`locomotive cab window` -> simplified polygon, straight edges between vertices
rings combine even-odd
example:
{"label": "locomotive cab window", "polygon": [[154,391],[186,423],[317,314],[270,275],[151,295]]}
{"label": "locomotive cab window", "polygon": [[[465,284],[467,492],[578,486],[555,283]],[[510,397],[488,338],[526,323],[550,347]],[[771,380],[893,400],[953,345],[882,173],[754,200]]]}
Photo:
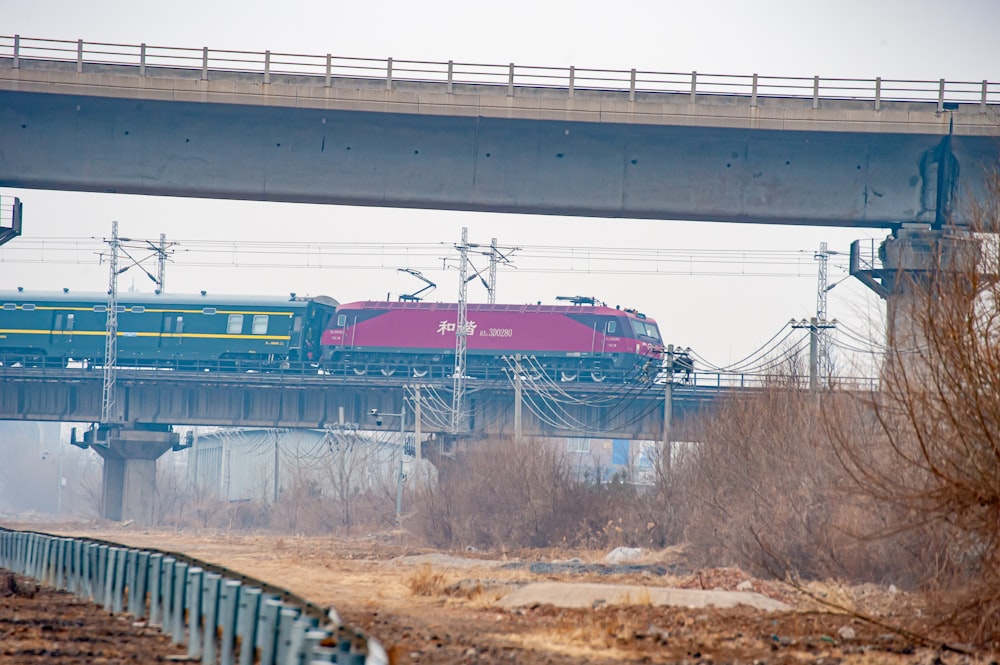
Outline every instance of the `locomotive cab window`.
{"label": "locomotive cab window", "polygon": [[242,332],[243,324],[243,315],[237,314],[232,314],[228,316],[227,327],[227,334],[239,334]]}
{"label": "locomotive cab window", "polygon": [[346,327],[347,318],[346,314],[339,314],[337,318],[337,327]]}
{"label": "locomotive cab window", "polygon": [[615,334],[617,327],[617,322],[613,320],[606,322],[606,333],[611,334]]}
{"label": "locomotive cab window", "polygon": [[252,323],[252,334],[257,335],[263,335],[267,333],[268,323],[268,315],[254,315]]}
{"label": "locomotive cab window", "polygon": [[660,339],[658,331],[655,325],[649,324],[642,321],[633,319],[631,323],[634,333],[638,336],[643,336],[652,338],[656,340]]}

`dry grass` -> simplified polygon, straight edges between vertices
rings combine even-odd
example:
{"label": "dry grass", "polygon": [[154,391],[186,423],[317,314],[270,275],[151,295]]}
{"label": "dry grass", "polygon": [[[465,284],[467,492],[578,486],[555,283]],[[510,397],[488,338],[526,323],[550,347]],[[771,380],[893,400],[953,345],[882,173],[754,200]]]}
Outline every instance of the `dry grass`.
{"label": "dry grass", "polygon": [[406,578],[406,585],[409,589],[412,595],[421,596],[435,596],[443,594],[447,583],[445,576],[437,571],[429,564],[424,564]]}

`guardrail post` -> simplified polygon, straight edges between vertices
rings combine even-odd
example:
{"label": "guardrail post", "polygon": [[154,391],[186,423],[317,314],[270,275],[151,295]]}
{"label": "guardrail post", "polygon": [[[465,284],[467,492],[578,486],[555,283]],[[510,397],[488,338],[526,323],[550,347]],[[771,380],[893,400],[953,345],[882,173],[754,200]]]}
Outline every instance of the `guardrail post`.
{"label": "guardrail post", "polygon": [[943,79],[939,79],[939,86],[938,95],[937,112],[942,113],[944,109],[945,79],[941,78]]}
{"label": "guardrail post", "polygon": [[882,80],[881,77],[876,77],[875,82],[875,90],[874,111],[880,111],[881,103],[881,84]]}
{"label": "guardrail post", "polygon": [[392,86],[393,64],[393,60],[390,56],[388,59],[387,57],[386,74],[386,90],[391,92]]}
{"label": "guardrail post", "polygon": [[508,69],[508,74],[507,97],[514,97],[514,86],[515,64],[511,62]]}
{"label": "guardrail post", "polygon": [[140,551],[137,555],[136,582],[135,593],[137,603],[133,615],[141,619],[148,616],[147,603],[147,596],[149,580],[149,565],[150,553],[145,551]]}
{"label": "guardrail post", "polygon": [[118,548],[108,546],[107,551],[102,567],[102,584],[103,588],[102,601],[102,607],[107,611],[111,611],[113,600],[114,569],[118,553]]}
{"label": "guardrail post", "polygon": [[97,561],[99,549],[99,545],[95,543],[86,543],[84,548],[83,559],[83,572],[85,591],[85,597],[92,602],[97,603],[97,590],[96,579],[98,566]]}
{"label": "guardrail post", "polygon": [[235,665],[235,645],[237,614],[239,605],[238,601],[242,584],[236,580],[223,580],[219,605],[218,625],[221,629],[220,638],[221,642],[218,662],[222,665]]}
{"label": "guardrail post", "polygon": [[306,634],[314,627],[313,623],[309,618],[301,616],[292,625],[287,653],[283,662],[289,664],[295,664],[302,663],[307,653],[305,649],[306,645],[305,638]]}
{"label": "guardrail post", "polygon": [[54,582],[53,586],[58,589],[66,589],[66,580],[65,567],[68,540],[60,537],[56,542],[56,551],[54,573],[53,578]]}
{"label": "guardrail post", "polygon": [[283,607],[278,615],[276,661],[277,665],[285,665],[291,645],[292,637],[292,630],[298,619],[299,614],[299,610],[295,608]]}
{"label": "guardrail post", "polygon": [[447,64],[447,83],[446,90],[447,94],[453,94],[453,82],[454,64],[452,60],[449,60]]}
{"label": "guardrail post", "polygon": [[174,577],[176,561],[173,557],[165,557],[162,559],[161,580],[161,602],[162,630],[167,636],[172,636],[174,627],[173,616],[173,603]]}
{"label": "guardrail post", "polygon": [[253,665],[255,654],[256,637],[262,593],[261,589],[242,587],[240,596],[237,631],[240,641],[239,665]]}
{"label": "guardrail post", "polygon": [[209,50],[207,46],[204,46],[202,53],[202,67],[201,80],[208,80],[208,68]]}
{"label": "guardrail post", "polygon": [[324,662],[337,662],[330,657],[335,657],[336,653],[333,649],[326,647],[321,647],[320,643],[328,637],[328,633],[324,630],[313,629],[306,632],[303,639],[303,649],[307,663]]}
{"label": "guardrail post", "polygon": [[218,632],[219,598],[221,575],[209,572],[204,574],[203,581],[202,609],[201,614],[204,619],[203,630],[202,664],[213,665],[217,662],[218,646]]}
{"label": "guardrail post", "polygon": [[752,82],[751,101],[750,105],[753,109],[758,106],[757,100],[758,92],[758,74],[754,73],[752,76]]}
{"label": "guardrail post", "polygon": [[188,658],[193,660],[201,658],[202,652],[202,634],[201,636],[203,614],[202,607],[203,585],[203,569],[199,567],[192,567],[187,570],[186,585],[186,600],[188,616]]}
{"label": "guardrail post", "polygon": [[146,74],[146,43],[140,43],[140,76],[145,78]]}
{"label": "guardrail post", "polygon": [[19,69],[19,54],[20,38],[18,34],[14,35],[13,56],[13,69]]}
{"label": "guardrail post", "polygon": [[83,73],[83,40],[78,38],[77,45],[77,73]]}
{"label": "guardrail post", "polygon": [[136,607],[135,603],[136,595],[135,591],[137,570],[137,558],[138,550],[130,549],[125,552],[125,584],[127,591],[126,611],[134,616],[136,615]]}
{"label": "guardrail post", "polygon": [[157,626],[161,625],[162,619],[162,587],[161,582],[163,554],[159,553],[153,553],[149,556],[148,567],[149,589],[149,625],[153,626]]}
{"label": "guardrail post", "polygon": [[256,643],[259,650],[261,665],[274,665],[277,652],[277,634],[278,618],[283,604],[273,596],[269,598],[263,598],[256,633]]}
{"label": "guardrail post", "polygon": [[813,80],[813,90],[812,107],[814,110],[819,108],[819,96],[820,78],[817,74]]}
{"label": "guardrail post", "polygon": [[71,577],[70,588],[73,593],[79,597],[84,597],[85,593],[83,582],[82,570],[83,560],[83,542],[77,539],[71,540],[71,569],[72,573]]}
{"label": "guardrail post", "polygon": [[324,83],[324,87],[330,88],[331,86],[332,55],[328,53],[326,55],[325,78]]}
{"label": "guardrail post", "polygon": [[697,71],[692,71],[691,79],[690,102],[692,104],[696,104],[697,84]]}
{"label": "guardrail post", "polygon": [[988,80],[983,80],[982,83],[981,93],[980,108],[980,113],[986,113],[987,109]]}
{"label": "guardrail post", "polygon": [[632,68],[630,71],[629,99],[630,103],[635,101],[636,75],[636,69]]}
{"label": "guardrail post", "polygon": [[112,608],[113,612],[118,613],[123,611],[125,588],[125,582],[126,564],[128,552],[123,548],[119,548],[115,564],[113,602]]}
{"label": "guardrail post", "polygon": [[574,98],[575,88],[575,66],[570,66],[569,71],[569,75],[568,96],[570,99]]}
{"label": "guardrail post", "polygon": [[185,562],[178,561],[174,565],[174,573],[172,599],[173,603],[171,616],[172,630],[172,644],[183,644],[185,637],[185,618],[186,602],[185,593],[188,571],[191,566]]}
{"label": "guardrail post", "polygon": [[265,50],[264,75],[264,84],[270,84],[270,64],[271,54],[270,50]]}

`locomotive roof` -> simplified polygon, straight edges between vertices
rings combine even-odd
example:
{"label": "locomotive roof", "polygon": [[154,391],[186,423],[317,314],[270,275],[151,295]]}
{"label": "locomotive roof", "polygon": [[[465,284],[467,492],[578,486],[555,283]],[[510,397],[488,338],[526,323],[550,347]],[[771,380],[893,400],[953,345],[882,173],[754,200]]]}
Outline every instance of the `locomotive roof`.
{"label": "locomotive roof", "polygon": [[[289,307],[305,307],[311,299],[323,304],[335,306],[337,301],[325,296],[317,296],[313,298],[281,296],[266,296],[232,295],[207,293],[189,294],[167,294],[120,292],[117,298],[120,303],[188,305],[255,305]],[[102,292],[46,291],[17,291],[5,290],[0,292],[0,302],[27,302],[86,303],[101,304],[107,302],[107,294]]]}
{"label": "locomotive roof", "polygon": [[[607,315],[618,315],[649,320],[646,316],[632,309],[622,309],[605,306],[585,305],[512,304],[468,303],[467,312],[516,312]],[[376,309],[439,311],[456,311],[458,304],[453,302],[363,301],[340,304],[340,308],[369,310]]]}

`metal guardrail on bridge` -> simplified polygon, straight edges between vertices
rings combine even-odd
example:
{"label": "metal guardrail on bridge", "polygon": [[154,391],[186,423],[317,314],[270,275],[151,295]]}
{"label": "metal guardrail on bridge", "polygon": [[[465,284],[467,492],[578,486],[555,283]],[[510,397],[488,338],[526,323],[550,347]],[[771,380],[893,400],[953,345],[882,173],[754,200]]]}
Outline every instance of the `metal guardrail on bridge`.
{"label": "metal guardrail on bridge", "polygon": [[296,84],[332,86],[337,79],[368,80],[390,90],[399,82],[442,83],[450,95],[458,85],[475,85],[505,88],[507,96],[515,96],[515,89],[564,90],[571,99],[577,91],[615,91],[628,94],[629,102],[644,94],[668,94],[686,96],[692,104],[702,96],[745,96],[755,108],[760,98],[788,98],[811,99],[814,109],[825,99],[871,101],[876,112],[884,102],[936,102],[938,113],[956,104],[979,104],[979,111],[985,113],[989,105],[1000,104],[1000,82],[899,79],[869,79],[705,73],[522,65],[365,58],[293,53],[92,42],[0,35],[0,58],[9,58],[10,66],[18,70],[26,61],[40,60],[75,63],[77,73],[83,73],[86,65],[118,65],[136,68],[140,76],[163,76],[157,70],[184,70],[205,81],[213,71],[247,74],[264,84],[277,82],[277,77],[297,77]]}
{"label": "metal guardrail on bridge", "polygon": [[177,553],[128,547],[111,542],[86,538],[63,537],[42,533],[18,531],[0,527],[0,567],[74,594],[116,613],[124,611],[161,629],[177,645],[187,645],[189,660],[203,663],[281,665],[288,663],[348,663],[352,665],[388,665],[385,650],[379,643],[356,630],[330,620],[328,612],[290,592],[223,567]]}
{"label": "metal guardrail on bridge", "polygon": [[[292,363],[283,368],[243,361],[239,368],[226,367],[217,362],[187,363],[184,367],[164,360],[161,364],[139,367],[123,365],[118,368],[120,377],[124,379],[180,382],[191,381],[202,383],[281,384],[302,386],[332,383],[366,386],[394,386],[423,384],[450,387],[452,380],[451,368],[445,367],[423,368],[403,367],[396,373],[388,375],[378,370],[358,372],[354,366],[343,364],[331,365],[322,370],[307,363]],[[679,387],[708,392],[727,390],[808,387],[809,376],[798,376],[717,372],[673,373],[673,384]],[[587,378],[565,381],[557,377],[524,375],[521,379],[526,382],[538,381],[558,384],[565,390],[608,393],[618,386],[631,394],[636,384],[661,385],[667,380],[664,374],[653,377],[640,376],[633,371],[605,370],[605,381],[596,382]],[[86,367],[66,367],[62,359],[34,360],[27,365],[0,362],[0,377],[36,378],[42,380],[100,378],[101,365]],[[822,377],[821,383],[827,390],[872,391],[878,389],[878,378],[858,376]],[[495,390],[508,383],[513,390],[513,376],[498,367],[467,377],[473,390],[481,384]]]}

